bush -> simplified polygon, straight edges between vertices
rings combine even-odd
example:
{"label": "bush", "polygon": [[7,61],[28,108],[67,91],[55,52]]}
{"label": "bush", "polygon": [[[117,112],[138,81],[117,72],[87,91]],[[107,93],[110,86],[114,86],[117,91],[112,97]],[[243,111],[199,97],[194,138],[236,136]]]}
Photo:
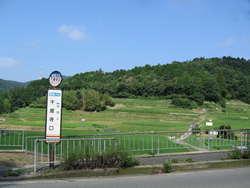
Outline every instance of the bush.
{"label": "bush", "polygon": [[241,155],[241,158],[245,159],[249,159],[250,157],[250,150],[246,150],[248,151],[244,151]]}
{"label": "bush", "polygon": [[171,162],[170,163],[167,159],[163,164],[162,171],[165,173],[169,173],[173,171],[173,168]]}
{"label": "bush", "polygon": [[226,113],[226,109],[224,109],[220,110],[224,113]]}
{"label": "bush", "polygon": [[86,143],[85,147],[85,151],[70,151],[68,155],[64,155],[64,162],[62,168],[64,170],[84,169],[105,168],[124,168],[131,167],[137,165],[139,165],[139,161],[127,152],[122,151],[113,147],[106,151],[102,151],[101,153],[90,151],[88,146]]}
{"label": "bush", "polygon": [[186,99],[175,98],[172,100],[172,104],[176,106],[178,106],[184,108],[192,108],[191,105],[192,102],[190,100]]}
{"label": "bush", "polygon": [[[234,133],[236,132],[230,131],[231,132],[225,131],[219,131],[217,137],[217,138],[230,139],[230,138],[232,139],[236,139],[238,138],[236,134]],[[231,126],[229,125],[225,125],[227,126],[223,125],[220,125],[218,128],[218,130],[230,130],[231,128]]]}
{"label": "bush", "polygon": [[226,108],[226,100],[221,100],[223,101],[219,101],[219,103],[222,108]]}
{"label": "bush", "polygon": [[236,148],[232,150],[231,155],[229,152],[228,154],[228,158],[231,159],[240,159],[241,157],[241,150],[237,148]]}
{"label": "bush", "polygon": [[200,132],[194,132],[196,131],[200,131],[202,129],[199,127],[194,127],[196,128],[192,129],[193,132],[191,133],[195,135]]}
{"label": "bush", "polygon": [[199,107],[197,103],[195,102],[191,102],[191,109],[197,109]]}

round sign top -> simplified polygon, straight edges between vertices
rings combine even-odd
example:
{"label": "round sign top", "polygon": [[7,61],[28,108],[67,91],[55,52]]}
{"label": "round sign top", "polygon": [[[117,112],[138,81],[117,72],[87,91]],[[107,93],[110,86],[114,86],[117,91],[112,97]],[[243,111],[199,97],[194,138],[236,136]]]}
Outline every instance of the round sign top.
{"label": "round sign top", "polygon": [[55,87],[60,85],[62,81],[63,77],[62,79],[62,74],[58,71],[54,71],[50,74],[49,79],[49,81],[51,85]]}

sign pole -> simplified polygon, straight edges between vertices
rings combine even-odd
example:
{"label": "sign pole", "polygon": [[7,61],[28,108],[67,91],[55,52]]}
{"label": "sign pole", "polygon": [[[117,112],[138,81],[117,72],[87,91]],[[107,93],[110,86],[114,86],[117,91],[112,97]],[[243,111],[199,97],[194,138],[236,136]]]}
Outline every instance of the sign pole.
{"label": "sign pole", "polygon": [[49,79],[50,85],[53,86],[53,89],[48,89],[47,98],[46,118],[45,131],[46,144],[49,144],[50,150],[50,161],[49,166],[52,170],[54,168],[54,164],[55,148],[57,144],[60,144],[61,133],[62,117],[62,90],[55,88],[59,86],[62,81],[62,74],[58,71],[54,71],[50,74]]}
{"label": "sign pole", "polygon": [[50,143],[50,166],[49,164],[50,169],[53,169],[54,167],[54,145],[53,147]]}

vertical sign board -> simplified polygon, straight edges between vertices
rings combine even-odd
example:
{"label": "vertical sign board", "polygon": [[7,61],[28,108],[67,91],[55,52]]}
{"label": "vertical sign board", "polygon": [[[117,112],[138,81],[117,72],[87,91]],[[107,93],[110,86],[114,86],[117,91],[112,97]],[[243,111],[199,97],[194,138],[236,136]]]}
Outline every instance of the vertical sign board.
{"label": "vertical sign board", "polygon": [[46,139],[48,144],[49,140],[53,140],[60,139],[61,133],[61,127],[62,109],[62,91],[60,90],[50,89],[49,91],[48,89],[47,100],[46,121]]}
{"label": "vertical sign board", "polygon": [[60,72],[59,71],[55,71],[50,74],[49,79],[50,84],[54,87],[54,89],[49,89],[47,93],[47,101],[46,118],[46,122],[45,133],[46,143],[50,143],[50,140],[55,140],[59,139],[58,140],[57,144],[61,142],[59,140],[61,136],[61,132],[62,106],[62,90],[58,89],[55,89],[55,87],[59,85],[62,81],[62,76]]}

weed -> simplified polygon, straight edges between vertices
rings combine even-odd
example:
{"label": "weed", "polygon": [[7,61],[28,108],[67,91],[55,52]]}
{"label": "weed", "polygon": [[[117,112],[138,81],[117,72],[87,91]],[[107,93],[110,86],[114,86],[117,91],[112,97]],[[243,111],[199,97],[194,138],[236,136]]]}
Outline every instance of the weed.
{"label": "weed", "polygon": [[221,160],[227,160],[229,158],[225,157],[222,157]]}
{"label": "weed", "polygon": [[24,171],[19,169],[15,170],[9,169],[7,173],[7,176],[18,176]]}
{"label": "weed", "polygon": [[186,161],[187,162],[194,162],[196,161],[191,158],[187,158]]}
{"label": "weed", "polygon": [[179,161],[180,160],[176,158],[172,158],[171,161],[171,163],[178,163]]}
{"label": "weed", "polygon": [[163,164],[162,171],[165,173],[169,173],[173,171],[173,168],[171,162],[170,163],[167,159]]}

